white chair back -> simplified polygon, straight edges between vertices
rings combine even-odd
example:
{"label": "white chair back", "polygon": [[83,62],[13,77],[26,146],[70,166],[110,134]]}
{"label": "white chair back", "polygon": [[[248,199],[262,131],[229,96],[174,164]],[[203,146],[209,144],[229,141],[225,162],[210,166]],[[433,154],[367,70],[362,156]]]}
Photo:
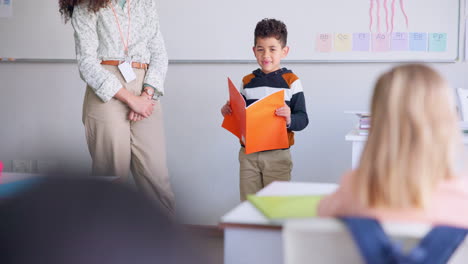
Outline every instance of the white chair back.
{"label": "white chair back", "polygon": [[[284,264],[303,264],[320,263],[327,264],[342,263],[355,264],[364,263],[359,251],[345,225],[336,219],[330,218],[309,218],[298,220],[288,220],[283,227],[283,236]],[[409,250],[419,243],[419,240],[432,228],[428,225],[401,223],[384,223],[383,227],[386,233],[390,235],[393,239],[400,242],[405,251]],[[460,246],[449,261],[450,264],[464,264],[468,263],[468,243],[466,239]]]}
{"label": "white chair back", "polygon": [[459,108],[459,113],[462,121],[467,122],[468,122],[468,89],[458,88],[457,87],[456,92],[458,100],[457,101]]}

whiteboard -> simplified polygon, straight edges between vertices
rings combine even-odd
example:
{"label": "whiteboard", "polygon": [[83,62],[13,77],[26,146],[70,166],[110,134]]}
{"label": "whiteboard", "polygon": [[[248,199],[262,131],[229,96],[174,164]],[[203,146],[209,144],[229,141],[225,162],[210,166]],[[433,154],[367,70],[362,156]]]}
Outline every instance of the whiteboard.
{"label": "whiteboard", "polygon": [[29,59],[76,59],[73,33],[73,29],[70,23],[64,24],[59,13],[58,0],[10,0],[12,4],[13,14],[11,17],[0,17],[0,58]]}
{"label": "whiteboard", "polygon": [[[400,9],[400,0],[295,0],[283,1],[275,0],[261,1],[239,0],[234,1],[216,0],[157,0],[162,30],[171,61],[252,61],[253,32],[257,22],[266,17],[276,18],[285,21],[289,31],[288,42],[290,52],[286,60],[319,62],[348,61],[455,61],[458,57],[459,21],[460,0],[402,0],[405,13]],[[60,60],[70,60],[75,59],[73,32],[70,22],[64,25],[59,13],[57,0],[38,1],[34,0],[12,0],[13,16],[8,18],[0,17],[0,58]],[[390,29],[386,26],[391,19],[393,14],[392,33],[407,33],[414,32],[426,34],[427,44],[426,51],[413,51],[409,50],[397,51],[391,50],[365,51],[349,50],[349,44],[355,33],[378,34],[386,34]],[[428,51],[431,36],[427,33],[439,33],[434,36],[445,36],[444,47],[434,51]],[[329,36],[331,40],[331,50],[324,52],[323,46],[317,45],[317,39],[321,36]],[[370,4],[373,3],[373,13],[370,17]],[[343,40],[345,44],[340,46],[339,39]],[[394,12],[391,3],[395,1]],[[392,36],[384,35],[389,40]],[[377,26],[379,21],[380,31]],[[368,44],[372,47],[372,41]],[[370,22],[372,16],[372,27]]]}
{"label": "whiteboard", "polygon": [[[240,0],[231,1],[209,0],[179,0],[175,1],[158,0],[163,33],[165,35],[170,59],[178,60],[253,60],[252,50],[254,29],[257,22],[266,17],[283,20],[289,29],[288,43],[290,50],[287,60],[324,61],[454,61],[458,56],[459,22],[459,0],[402,0],[404,12],[401,11],[400,0],[276,0],[262,1]],[[446,33],[446,51],[429,52],[423,51],[382,51],[376,52],[354,51],[316,52],[316,38],[319,33],[329,33],[333,35],[359,33],[387,33],[384,3],[387,7],[389,24],[393,13],[393,32]],[[370,6],[373,2],[373,23],[374,27],[370,28]],[[380,16],[380,32],[376,27]],[[379,3],[380,9],[379,15],[376,8]],[[405,13],[408,19],[408,27],[406,24]],[[394,3],[394,12],[392,12],[392,3]]]}

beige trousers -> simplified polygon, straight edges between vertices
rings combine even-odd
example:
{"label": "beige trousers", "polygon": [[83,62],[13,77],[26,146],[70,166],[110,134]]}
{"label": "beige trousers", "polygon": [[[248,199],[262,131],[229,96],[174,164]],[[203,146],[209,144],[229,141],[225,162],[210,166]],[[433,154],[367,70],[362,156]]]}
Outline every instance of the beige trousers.
{"label": "beige trousers", "polygon": [[245,154],[245,148],[242,146],[239,152],[240,172],[240,197],[241,201],[246,200],[248,194],[254,194],[274,181],[290,181],[292,168],[293,166],[290,151],[289,149],[279,150],[275,150]]}
{"label": "beige trousers", "polygon": [[[90,87],[87,87],[83,107],[83,120],[88,146],[92,159],[92,171],[93,175],[107,176],[112,175],[119,176],[122,182],[128,182],[129,172],[131,170],[138,188],[151,199],[155,201],[170,214],[174,214],[174,195],[171,188],[166,161],[165,141],[162,110],[159,101],[154,107],[153,114],[148,118],[135,122],[128,120],[129,107],[120,101],[113,98],[105,104]],[[144,78],[146,71],[142,69],[134,69],[137,79],[129,83],[125,83],[121,74],[116,66],[102,65],[108,70],[118,77],[124,87],[135,95],[140,95]]]}

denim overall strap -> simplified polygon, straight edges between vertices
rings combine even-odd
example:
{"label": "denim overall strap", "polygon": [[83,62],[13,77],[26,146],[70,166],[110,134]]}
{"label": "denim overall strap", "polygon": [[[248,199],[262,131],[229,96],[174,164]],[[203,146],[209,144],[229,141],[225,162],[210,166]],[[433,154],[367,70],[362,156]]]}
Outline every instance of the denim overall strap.
{"label": "denim overall strap", "polygon": [[371,264],[377,263],[384,264],[394,264],[398,263],[398,256],[402,255],[401,249],[388,238],[381,226],[375,219],[365,218],[361,218],[343,217],[342,220],[350,232],[360,251],[361,255],[366,263]]}
{"label": "denim overall strap", "polygon": [[468,230],[459,228],[444,226],[438,226],[431,230],[421,241],[418,245],[407,254],[404,253],[400,245],[390,239],[385,233],[379,222],[374,219],[364,218],[353,218],[345,217],[341,219],[347,227],[360,250],[362,256],[366,263],[399,264],[439,264],[446,263],[459,245],[463,242]]}
{"label": "denim overall strap", "polygon": [[447,263],[447,262],[459,246],[464,241],[468,231],[467,229],[460,228],[447,226],[436,226],[425,236],[419,244],[414,250],[418,249],[424,252],[426,256],[421,263],[428,264],[436,264]]}

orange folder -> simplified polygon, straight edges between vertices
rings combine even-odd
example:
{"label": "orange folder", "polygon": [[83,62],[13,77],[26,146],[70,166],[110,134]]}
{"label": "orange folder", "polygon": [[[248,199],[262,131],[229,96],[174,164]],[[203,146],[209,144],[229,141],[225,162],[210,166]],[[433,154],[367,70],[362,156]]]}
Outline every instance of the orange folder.
{"label": "orange folder", "polygon": [[284,98],[284,91],[282,90],[267,96],[253,103],[246,108],[245,100],[228,77],[228,83],[230,99],[230,104],[232,111],[232,115],[226,115],[221,126],[233,134],[244,144],[246,150],[246,154],[267,150],[287,148],[289,147],[286,125],[286,121],[284,117],[275,116],[275,110],[285,105]]}

